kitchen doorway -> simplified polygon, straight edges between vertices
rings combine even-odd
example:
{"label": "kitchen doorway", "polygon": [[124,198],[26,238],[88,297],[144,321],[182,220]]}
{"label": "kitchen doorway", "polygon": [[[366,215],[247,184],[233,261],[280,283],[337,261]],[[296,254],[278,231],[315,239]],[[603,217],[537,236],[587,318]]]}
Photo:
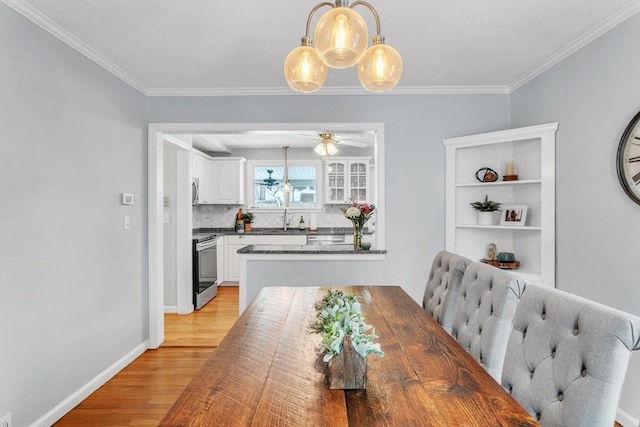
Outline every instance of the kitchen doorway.
{"label": "kitchen doorway", "polygon": [[[376,194],[375,198],[378,209],[376,229],[378,247],[385,248],[385,240],[384,147],[384,123],[228,123],[224,124],[180,123],[151,123],[148,127],[148,334],[149,348],[158,348],[164,339],[164,249],[163,174],[164,170],[163,159],[164,142],[169,135],[175,136],[191,134],[220,133],[249,133],[253,131],[264,131],[277,133],[330,130],[336,132],[372,132],[376,134],[374,164],[376,170],[374,187]],[[186,168],[186,174],[180,171],[178,175],[186,178],[186,185],[179,185],[184,196],[184,202],[180,203],[179,208],[185,212],[177,221],[177,241],[191,243],[190,237],[192,228],[190,193],[191,170],[188,153],[192,148],[192,144],[173,137],[169,142],[178,145],[181,153],[186,152],[186,160],[178,161],[178,165]],[[191,253],[190,246],[177,254],[178,272],[182,269],[191,269]],[[178,285],[177,294],[179,311],[181,302],[191,298],[191,283]],[[189,273],[185,277],[192,277]]]}

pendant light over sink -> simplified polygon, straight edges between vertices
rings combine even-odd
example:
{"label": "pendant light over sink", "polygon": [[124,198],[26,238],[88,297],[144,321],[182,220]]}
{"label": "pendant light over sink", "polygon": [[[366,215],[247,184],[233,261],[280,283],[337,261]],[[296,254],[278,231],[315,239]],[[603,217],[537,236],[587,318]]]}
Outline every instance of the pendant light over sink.
{"label": "pendant light over sink", "polygon": [[[300,46],[289,53],[284,64],[285,79],[290,87],[298,92],[309,93],[319,90],[323,85],[327,76],[327,67],[342,69],[357,65],[357,71],[361,84],[366,90],[374,92],[385,92],[395,87],[400,80],[403,66],[401,58],[397,50],[386,44],[383,36],[380,31],[380,20],[377,12],[368,2],[357,0],[350,7],[347,0],[336,0],[334,5],[328,2],[320,3],[313,8],[308,17],[305,35]],[[373,14],[376,24],[376,34],[373,38],[372,45],[367,49],[369,35],[365,21],[353,8],[361,5],[369,9]],[[309,29],[314,13],[325,5],[332,8],[319,19],[314,32],[316,48],[309,36]]]}

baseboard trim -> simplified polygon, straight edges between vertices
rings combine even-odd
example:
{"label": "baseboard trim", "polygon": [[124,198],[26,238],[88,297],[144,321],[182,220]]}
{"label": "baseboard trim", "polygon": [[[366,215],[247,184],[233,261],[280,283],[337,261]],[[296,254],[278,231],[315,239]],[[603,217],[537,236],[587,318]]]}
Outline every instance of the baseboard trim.
{"label": "baseboard trim", "polygon": [[620,408],[617,409],[616,421],[624,427],[640,427],[640,421],[625,411]]}
{"label": "baseboard trim", "polygon": [[164,313],[178,313],[178,310],[177,306],[164,306]]}
{"label": "baseboard trim", "polygon": [[87,383],[74,392],[61,402],[37,420],[29,426],[31,427],[46,427],[51,426],[91,394],[108,381],[143,353],[149,348],[149,342],[146,340],[140,344],[112,365],[108,367]]}

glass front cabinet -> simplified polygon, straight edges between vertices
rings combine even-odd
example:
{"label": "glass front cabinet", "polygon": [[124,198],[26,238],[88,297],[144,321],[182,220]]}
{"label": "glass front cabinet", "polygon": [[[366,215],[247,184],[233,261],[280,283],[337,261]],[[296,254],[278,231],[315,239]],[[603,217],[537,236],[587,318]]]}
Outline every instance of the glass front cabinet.
{"label": "glass front cabinet", "polygon": [[325,161],[325,181],[326,185],[325,194],[325,204],[346,204],[351,200],[359,202],[363,202],[368,201],[369,193],[368,189],[369,185],[369,180],[370,158],[332,158]]}

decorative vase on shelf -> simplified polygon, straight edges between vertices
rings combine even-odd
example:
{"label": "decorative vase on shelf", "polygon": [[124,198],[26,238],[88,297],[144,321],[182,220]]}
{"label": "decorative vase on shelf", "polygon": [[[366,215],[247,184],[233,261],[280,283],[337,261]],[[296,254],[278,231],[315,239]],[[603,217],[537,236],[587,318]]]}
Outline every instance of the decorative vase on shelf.
{"label": "decorative vase on shelf", "polygon": [[478,225],[493,225],[493,211],[478,211],[477,214],[477,221]]}

